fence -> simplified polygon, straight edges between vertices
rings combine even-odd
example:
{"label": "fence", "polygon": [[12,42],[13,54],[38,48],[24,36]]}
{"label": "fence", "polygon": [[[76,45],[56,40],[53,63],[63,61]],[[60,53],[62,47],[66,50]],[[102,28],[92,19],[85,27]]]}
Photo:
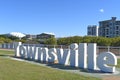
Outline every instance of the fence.
{"label": "fence", "polygon": [[[120,56],[120,47],[104,46],[97,46],[97,54],[99,54],[103,52],[108,52],[109,51],[113,53],[118,56]],[[21,45],[28,46],[32,46],[41,47],[54,48],[59,48],[68,49],[69,47],[70,46],[62,45],[50,45],[36,44],[23,44]],[[7,49],[14,49],[14,43],[3,43],[5,44],[0,44],[0,48]]]}
{"label": "fence", "polygon": [[97,54],[99,54],[103,52],[111,52],[118,56],[120,56],[120,47],[107,46],[97,46]]}
{"label": "fence", "polygon": [[[28,46],[32,46],[41,47],[54,48],[61,48],[65,49],[66,47],[66,49],[70,47],[69,46],[63,45],[50,45],[38,44],[23,44],[21,45]],[[7,49],[14,49],[14,43],[3,43],[5,44],[0,44],[0,48]]]}
{"label": "fence", "polygon": [[0,44],[0,48],[7,49],[14,49],[14,44],[12,43],[3,43],[5,44]]}

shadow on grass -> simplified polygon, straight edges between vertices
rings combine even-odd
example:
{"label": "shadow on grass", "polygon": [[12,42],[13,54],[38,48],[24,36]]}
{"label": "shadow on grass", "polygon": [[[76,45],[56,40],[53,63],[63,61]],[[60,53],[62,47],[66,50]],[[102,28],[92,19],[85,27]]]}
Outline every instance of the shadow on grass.
{"label": "shadow on grass", "polygon": [[0,57],[15,57],[13,55],[7,54],[0,54]]}
{"label": "shadow on grass", "polygon": [[[80,67],[66,66],[61,64],[53,64],[53,63],[48,63],[47,66],[53,67],[52,68],[58,68],[58,69],[62,69],[62,70],[77,70],[78,72],[85,72],[85,73],[98,73],[98,74],[101,74],[102,73],[102,74],[107,72],[104,72],[100,70],[83,69],[83,68],[79,68]],[[108,73],[108,72],[107,73]]]}
{"label": "shadow on grass", "polygon": [[68,70],[79,70],[79,68],[71,66],[67,66],[60,64],[59,64],[55,63],[57,64],[49,63],[46,65],[49,66],[53,68],[63,69]]}
{"label": "shadow on grass", "polygon": [[[13,58],[23,59],[23,60],[31,61],[37,63],[43,64],[52,68],[62,69],[61,70],[75,70],[79,72],[85,72],[85,73],[98,73],[98,74],[101,74],[101,73],[106,73],[106,72],[100,71],[100,70],[90,70],[90,69],[83,69],[78,67],[69,66],[70,65],[66,66],[66,65],[58,64],[58,63],[48,63],[48,62],[41,62],[41,61],[37,61],[32,59],[28,59],[28,58],[15,57],[15,56],[12,56]],[[3,55],[4,56],[4,55]],[[108,73],[108,72],[107,73]]]}
{"label": "shadow on grass", "polygon": [[[91,69],[80,69],[81,72],[86,72],[86,73],[106,73],[106,72],[104,72],[100,70],[91,70]],[[107,73],[108,73],[108,72]]]}
{"label": "shadow on grass", "polygon": [[0,54],[1,57],[8,57],[9,55]]}

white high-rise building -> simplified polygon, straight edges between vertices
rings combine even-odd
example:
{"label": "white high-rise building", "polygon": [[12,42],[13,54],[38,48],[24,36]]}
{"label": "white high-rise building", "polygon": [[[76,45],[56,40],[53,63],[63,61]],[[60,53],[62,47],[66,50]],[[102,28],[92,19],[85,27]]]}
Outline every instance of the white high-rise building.
{"label": "white high-rise building", "polygon": [[87,35],[90,36],[98,36],[98,29],[99,27],[95,25],[89,25],[87,29]]}

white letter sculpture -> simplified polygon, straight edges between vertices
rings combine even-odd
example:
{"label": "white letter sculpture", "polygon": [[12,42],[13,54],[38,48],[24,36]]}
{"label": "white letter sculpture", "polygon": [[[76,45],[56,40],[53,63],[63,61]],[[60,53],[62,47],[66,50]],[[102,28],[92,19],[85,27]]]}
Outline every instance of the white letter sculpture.
{"label": "white letter sculpture", "polygon": [[48,48],[32,46],[25,46],[20,43],[21,42],[16,42],[18,43],[15,43],[15,56],[18,57],[25,58],[33,60],[36,60],[42,62],[50,62],[54,63],[55,61],[57,62],[58,60],[58,64],[60,64],[72,66],[81,68],[86,69],[86,68],[92,70],[97,70],[97,66],[101,71],[106,72],[111,72],[111,73],[115,72],[115,65],[117,65],[117,59],[115,55],[113,53],[109,52],[100,53],[100,55],[97,55],[96,52],[97,51],[96,48],[97,47],[96,43],[89,43],[87,46],[87,43],[80,43],[79,45],[76,43],[74,43],[70,45],[70,49],[68,48],[69,49],[56,48],[58,49],[54,48],[48,49]]}
{"label": "white letter sculpture", "polygon": [[105,53],[100,53],[100,54],[97,59],[97,65],[100,69],[101,71],[106,72],[115,72],[115,65],[117,65],[117,59],[115,55],[113,53],[109,52],[103,52]]}

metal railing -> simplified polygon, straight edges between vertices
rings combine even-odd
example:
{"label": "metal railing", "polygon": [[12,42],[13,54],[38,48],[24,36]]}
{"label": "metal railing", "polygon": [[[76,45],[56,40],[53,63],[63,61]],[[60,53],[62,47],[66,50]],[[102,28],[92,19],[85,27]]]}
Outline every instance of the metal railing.
{"label": "metal railing", "polygon": [[0,48],[7,49],[14,49],[14,44],[12,43],[2,43],[4,44],[0,44]]}
{"label": "metal railing", "polygon": [[111,52],[118,56],[120,56],[120,47],[107,46],[97,46],[97,54],[99,54],[103,52]]}
{"label": "metal railing", "polygon": [[[103,52],[108,52],[109,51],[113,53],[118,56],[120,56],[120,47],[106,46],[97,46],[97,52],[96,50],[97,54],[99,54]],[[70,47],[66,45],[51,45],[37,44],[23,44],[21,45],[28,46],[32,46],[41,47],[54,48],[60,48],[67,49]],[[5,44],[0,44],[0,48],[7,49],[14,49],[14,44],[12,43],[3,43]]]}

